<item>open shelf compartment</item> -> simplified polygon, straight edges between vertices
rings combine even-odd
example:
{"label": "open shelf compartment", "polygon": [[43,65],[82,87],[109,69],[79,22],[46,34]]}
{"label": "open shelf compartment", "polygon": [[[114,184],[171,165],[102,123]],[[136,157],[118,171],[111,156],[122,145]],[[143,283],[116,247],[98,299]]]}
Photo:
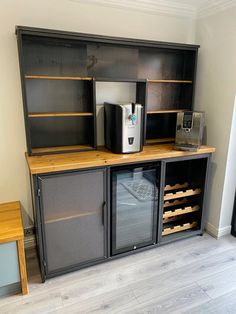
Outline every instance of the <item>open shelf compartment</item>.
{"label": "open shelf compartment", "polygon": [[163,208],[160,219],[161,221],[161,241],[165,241],[169,236],[174,237],[178,232],[178,237],[182,235],[184,236],[186,232],[192,232],[197,230],[201,231],[202,209],[206,174],[207,164],[207,158],[197,158],[195,159],[190,159],[179,161],[174,161],[166,162],[165,171],[165,179],[163,203]]}

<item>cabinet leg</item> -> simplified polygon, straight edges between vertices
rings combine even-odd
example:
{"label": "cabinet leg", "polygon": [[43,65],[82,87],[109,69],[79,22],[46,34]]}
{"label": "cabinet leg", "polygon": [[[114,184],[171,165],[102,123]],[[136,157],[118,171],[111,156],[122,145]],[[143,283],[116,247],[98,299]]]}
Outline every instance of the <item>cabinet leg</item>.
{"label": "cabinet leg", "polygon": [[28,286],[27,279],[26,264],[25,259],[24,244],[23,239],[21,239],[17,241],[18,252],[19,266],[21,281],[22,293],[23,295],[28,294]]}

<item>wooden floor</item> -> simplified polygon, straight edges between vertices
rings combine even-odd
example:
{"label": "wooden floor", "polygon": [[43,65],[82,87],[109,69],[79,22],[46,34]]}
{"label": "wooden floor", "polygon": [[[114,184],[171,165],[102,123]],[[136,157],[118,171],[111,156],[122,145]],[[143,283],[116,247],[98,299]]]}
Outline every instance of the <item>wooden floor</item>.
{"label": "wooden floor", "polygon": [[201,313],[214,314],[236,313],[236,238],[229,236],[216,240],[206,234],[202,237],[198,236],[154,249],[75,272],[49,280],[45,284],[41,284],[34,251],[28,252],[27,262],[29,277],[29,295],[24,296],[18,295],[0,299],[0,314],[11,313],[17,314],[38,313],[97,313],[162,313],[186,313],[197,314]]}

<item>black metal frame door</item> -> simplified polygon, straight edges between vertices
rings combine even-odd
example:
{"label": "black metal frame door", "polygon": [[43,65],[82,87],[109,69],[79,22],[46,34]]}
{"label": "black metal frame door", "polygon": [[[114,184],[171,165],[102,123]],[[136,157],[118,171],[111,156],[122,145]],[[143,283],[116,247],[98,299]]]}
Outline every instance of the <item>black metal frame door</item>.
{"label": "black metal frame door", "polygon": [[135,250],[146,246],[156,244],[158,207],[160,187],[159,189],[160,179],[160,163],[147,163],[113,168],[111,172],[111,177],[110,181],[111,187],[111,251],[112,255],[116,255],[122,253]]}
{"label": "black metal frame door", "polygon": [[[97,170],[80,171],[38,176],[39,187],[41,191],[41,197],[40,207],[42,226],[44,252],[46,277],[52,277],[56,274],[63,273],[95,263],[100,260],[107,258],[107,218],[106,195],[106,169],[95,169]],[[64,185],[68,181],[70,185]]]}

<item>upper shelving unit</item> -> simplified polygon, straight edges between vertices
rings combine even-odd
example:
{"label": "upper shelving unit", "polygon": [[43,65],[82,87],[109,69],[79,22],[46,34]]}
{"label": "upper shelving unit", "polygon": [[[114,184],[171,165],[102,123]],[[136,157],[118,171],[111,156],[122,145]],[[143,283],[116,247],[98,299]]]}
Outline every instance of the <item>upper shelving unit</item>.
{"label": "upper shelving unit", "polygon": [[25,118],[28,154],[37,154],[52,153],[67,150],[74,150],[95,149],[97,144],[96,118],[96,82],[115,82],[134,83],[136,90],[135,101],[144,105],[144,143],[149,144],[167,142],[175,138],[176,113],[192,109],[194,87],[198,46],[181,44],[119,38],[24,27],[17,27],[16,32],[17,33]]}

